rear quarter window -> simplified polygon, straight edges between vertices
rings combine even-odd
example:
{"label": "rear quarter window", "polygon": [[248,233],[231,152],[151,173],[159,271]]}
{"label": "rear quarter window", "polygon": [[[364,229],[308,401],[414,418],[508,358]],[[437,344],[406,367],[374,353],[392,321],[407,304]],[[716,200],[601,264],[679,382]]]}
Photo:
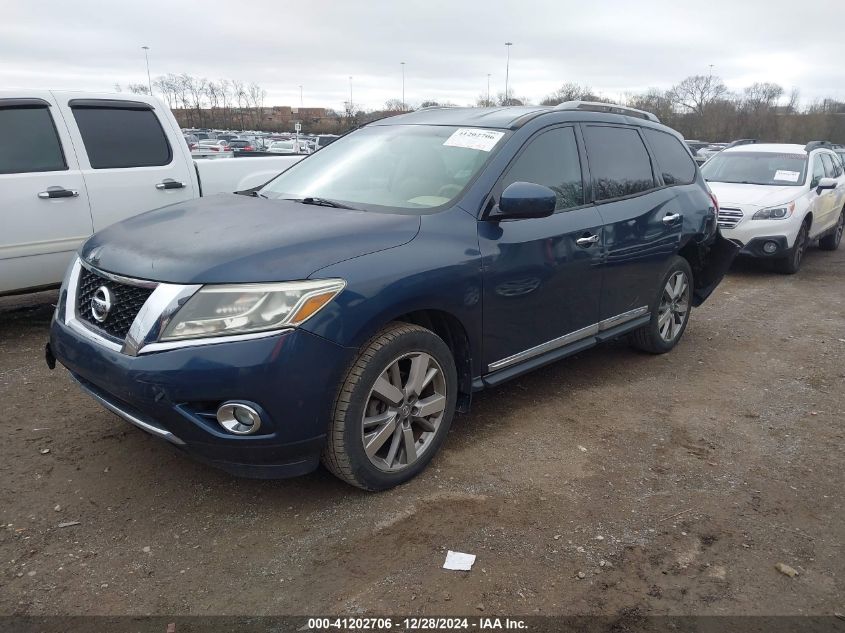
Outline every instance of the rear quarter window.
{"label": "rear quarter window", "polygon": [[668,133],[643,127],[642,131],[653,151],[659,171],[666,185],[680,185],[691,184],[695,179],[695,163],[678,138]]}
{"label": "rear quarter window", "polygon": [[80,131],[92,169],[125,168],[168,165],[172,159],[172,152],[164,132],[154,112],[148,109],[132,109],[97,107],[73,107],[73,114]]}

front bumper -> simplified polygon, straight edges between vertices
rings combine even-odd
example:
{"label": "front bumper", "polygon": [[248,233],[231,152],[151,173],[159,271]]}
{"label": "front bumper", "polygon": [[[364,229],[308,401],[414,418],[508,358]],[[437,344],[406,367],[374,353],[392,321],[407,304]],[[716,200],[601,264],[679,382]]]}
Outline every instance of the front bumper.
{"label": "front bumper", "polygon": [[[49,351],[95,399],[118,415],[202,461],[237,475],[270,478],[301,475],[317,468],[336,391],[344,370],[354,357],[354,351],[302,330],[291,330],[264,338],[182,348],[135,356],[123,354],[81,336],[58,320],[53,320]],[[234,436],[220,427],[213,415],[218,405],[228,399],[257,403],[266,415],[259,432],[250,436]]]}
{"label": "front bumper", "polygon": [[[746,256],[771,258],[784,257],[795,241],[802,224],[802,220],[794,215],[790,218],[785,220],[751,220],[754,210],[746,210],[746,216],[733,228],[720,228],[724,237],[741,246],[742,250],[740,254]],[[763,252],[761,245],[767,241],[774,241],[778,246],[777,252],[771,254]]]}

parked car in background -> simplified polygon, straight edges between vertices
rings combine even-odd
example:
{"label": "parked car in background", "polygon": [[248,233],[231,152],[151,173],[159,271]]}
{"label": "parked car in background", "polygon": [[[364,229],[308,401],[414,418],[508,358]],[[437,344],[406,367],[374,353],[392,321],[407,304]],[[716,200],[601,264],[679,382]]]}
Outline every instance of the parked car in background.
{"label": "parked car in background", "polygon": [[818,239],[821,250],[835,250],[839,246],[845,224],[845,177],[842,164],[828,142],[811,142],[806,145],[782,144],[761,144],[747,140],[722,151],[707,162],[701,171],[720,202],[719,225],[724,235],[742,247],[742,255],[772,260],[781,272],[793,274],[799,270],[808,245]]}
{"label": "parked car in background", "polygon": [[190,150],[192,150],[196,148],[200,140],[193,134],[184,134],[183,137]]}
{"label": "parked car in background", "polygon": [[306,141],[302,140],[288,139],[290,140],[276,141],[271,143],[267,150],[269,153],[288,154],[307,154],[311,153]]}
{"label": "parked car in background", "polygon": [[0,295],[57,286],[75,249],[93,232],[121,220],[158,207],[217,193],[246,189],[266,182],[301,157],[258,157],[248,160],[193,161],[188,145],[169,109],[156,99],[140,95],[48,91],[0,92],[0,269]]}
{"label": "parked car in background", "polygon": [[370,490],[388,489],[417,475],[443,444],[455,410],[468,411],[472,394],[608,340],[629,335],[633,346],[651,353],[669,352],[683,336],[692,308],[707,299],[730,264],[737,247],[718,235],[717,205],[678,134],[647,113],[615,105],[568,102],[555,107],[430,108],[368,124],[295,165],[249,196],[224,195],[173,205],[100,231],[85,243],[69,271],[59,299],[48,348],[88,393],[118,415],[209,463],[241,475],[267,477],[304,474],[322,462],[345,482]]}
{"label": "parked car in background", "polygon": [[723,143],[714,143],[698,149],[696,156],[700,160],[702,164],[727,147],[727,144]]}
{"label": "parked car in background", "polygon": [[339,135],[330,135],[319,135],[315,137],[315,146],[314,151],[317,151],[325,147],[333,142],[339,138]]}
{"label": "parked car in background", "polygon": [[245,140],[241,139],[234,139],[228,142],[228,148],[234,152],[238,153],[243,152],[254,152],[258,150],[254,145],[254,141]]}
{"label": "parked car in background", "polygon": [[227,151],[229,144],[229,142],[223,139],[208,139],[204,140],[201,140],[198,145],[198,149],[204,149],[214,151]]}

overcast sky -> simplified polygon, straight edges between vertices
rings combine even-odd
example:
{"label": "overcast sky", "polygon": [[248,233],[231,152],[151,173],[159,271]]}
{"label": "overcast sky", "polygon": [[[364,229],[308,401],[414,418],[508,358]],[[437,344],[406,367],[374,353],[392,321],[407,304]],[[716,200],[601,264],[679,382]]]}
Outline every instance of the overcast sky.
{"label": "overcast sky", "polygon": [[303,84],[304,105],[340,108],[348,97],[351,74],[354,103],[366,108],[380,108],[388,98],[401,98],[401,61],[406,61],[406,101],[414,105],[428,98],[468,105],[485,92],[490,72],[492,94],[504,90],[506,42],[511,40],[510,93],[536,102],[568,80],[588,85],[607,98],[652,87],[667,88],[688,75],[715,73],[733,90],[759,80],[799,88],[803,102],[827,96],[845,100],[845,4],[840,0],[816,0],[811,3],[776,0],[600,0],[596,1],[396,0],[314,0],[305,3],[280,0],[107,0],[0,0],[0,89],[41,88],[113,91],[113,85],[147,81],[142,45],[149,45],[151,75],[186,72],[211,79],[232,78],[261,84],[269,93],[265,105],[299,105],[299,84]]}

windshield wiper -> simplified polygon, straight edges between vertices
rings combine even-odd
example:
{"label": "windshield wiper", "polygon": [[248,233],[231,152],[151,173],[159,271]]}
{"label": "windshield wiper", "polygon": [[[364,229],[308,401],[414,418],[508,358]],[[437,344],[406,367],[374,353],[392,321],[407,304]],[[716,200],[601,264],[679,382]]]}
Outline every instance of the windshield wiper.
{"label": "windshield wiper", "polygon": [[252,197],[257,197],[266,198],[268,197],[264,195],[255,190],[250,190],[246,191],[239,191],[235,192],[236,194],[241,195],[246,195]]}
{"label": "windshield wiper", "polygon": [[296,202],[311,205],[343,209],[356,210],[354,207],[335,201],[329,199],[317,197],[309,197],[311,196],[299,199],[287,199]]}

